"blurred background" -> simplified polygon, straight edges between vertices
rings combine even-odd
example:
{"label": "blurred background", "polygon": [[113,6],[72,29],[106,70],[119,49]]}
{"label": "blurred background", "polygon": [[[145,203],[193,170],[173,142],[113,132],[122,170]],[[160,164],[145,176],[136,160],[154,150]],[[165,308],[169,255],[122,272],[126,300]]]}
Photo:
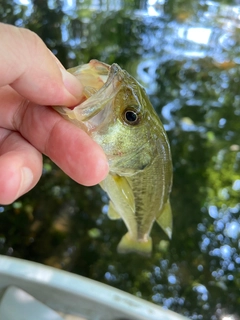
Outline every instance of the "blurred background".
{"label": "blurred background", "polygon": [[115,287],[193,319],[232,320],[240,319],[240,152],[240,5],[240,1],[150,0],[0,0],[0,21],[28,28],[37,33],[66,68],[86,63],[93,57],[109,64],[116,62],[134,76],[145,87],[156,110],[165,126],[171,145],[174,170],[174,182],[171,197],[174,223],[173,237],[170,242],[156,223],[151,233],[153,240],[153,253],[151,258],[145,258],[135,254],[119,255],[116,251],[117,244],[127,229],[122,221],[111,221],[107,216],[108,198],[99,186],[88,188],[77,184],[45,157],[42,179],[33,190],[9,206],[0,206],[0,254],[31,260],[75,273]]}

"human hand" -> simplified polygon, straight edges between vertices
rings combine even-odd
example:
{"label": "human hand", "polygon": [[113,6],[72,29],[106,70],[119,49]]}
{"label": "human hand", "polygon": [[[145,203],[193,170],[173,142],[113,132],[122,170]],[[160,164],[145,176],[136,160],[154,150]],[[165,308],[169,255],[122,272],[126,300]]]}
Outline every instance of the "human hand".
{"label": "human hand", "polygon": [[99,183],[106,175],[108,171],[108,166],[106,158],[101,148],[83,131],[64,119],[49,106],[54,105],[74,106],[81,100],[82,89],[81,85],[76,78],[66,71],[57,59],[47,48],[40,38],[29,30],[0,23],[0,121],[0,204],[9,204],[35,186],[42,174],[42,154],[46,155],[54,162],[68,175],[80,184],[91,185]]}

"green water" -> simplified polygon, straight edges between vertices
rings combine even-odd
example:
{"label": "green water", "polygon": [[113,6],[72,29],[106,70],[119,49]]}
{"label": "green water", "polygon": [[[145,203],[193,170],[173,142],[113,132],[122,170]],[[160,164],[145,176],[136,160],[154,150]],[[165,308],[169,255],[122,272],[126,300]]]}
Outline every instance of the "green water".
{"label": "green water", "polygon": [[36,32],[67,68],[95,58],[110,64],[115,62],[126,69],[144,85],[156,110],[165,125],[171,146],[174,170],[174,181],[171,199],[174,221],[173,238],[170,242],[156,223],[151,233],[153,240],[153,256],[147,259],[134,254],[120,255],[116,253],[117,244],[126,230],[122,221],[110,221],[107,216],[107,197],[98,186],[90,188],[79,186],[58,169],[49,159],[45,159],[43,175],[37,186],[30,192],[11,205],[0,207],[0,254],[23,258],[64,269],[108,284],[163,306],[192,319],[237,320],[240,314],[240,159],[240,8],[232,1],[143,1],[79,1],[42,0],[24,1],[0,0],[0,21],[26,27]]}

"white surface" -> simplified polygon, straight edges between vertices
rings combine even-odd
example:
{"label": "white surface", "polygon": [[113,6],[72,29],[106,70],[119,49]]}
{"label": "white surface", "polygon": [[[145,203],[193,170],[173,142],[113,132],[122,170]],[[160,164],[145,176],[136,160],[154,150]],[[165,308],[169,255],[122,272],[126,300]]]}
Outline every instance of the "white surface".
{"label": "white surface", "polygon": [[46,306],[24,291],[14,286],[10,286],[4,293],[4,295],[1,300],[0,305],[0,319],[5,320],[64,320],[58,314]]}
{"label": "white surface", "polygon": [[62,312],[66,314],[73,314],[85,317],[86,319],[97,320],[188,320],[186,318],[138,298],[111,287],[86,278],[39,264],[14,258],[3,256],[0,255],[0,294],[9,286],[13,285],[27,292],[36,299],[58,312]]}

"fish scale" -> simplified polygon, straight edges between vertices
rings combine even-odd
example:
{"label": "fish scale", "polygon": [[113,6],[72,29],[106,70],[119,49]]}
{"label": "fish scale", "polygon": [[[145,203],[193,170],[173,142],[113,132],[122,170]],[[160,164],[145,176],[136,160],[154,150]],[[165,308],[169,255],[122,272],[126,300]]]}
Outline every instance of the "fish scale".
{"label": "fish scale", "polygon": [[[156,173],[152,179],[149,179],[148,177],[147,172],[139,173],[137,178],[133,180],[132,187],[134,191],[136,206],[136,219],[138,222],[138,239],[144,238],[145,235],[150,231],[145,229],[151,225],[151,224],[155,219],[154,211],[154,207],[159,204],[159,209],[164,205],[163,201],[159,201],[162,199],[162,194],[164,194],[164,184],[159,184],[159,179],[157,174]],[[148,216],[145,214],[147,209],[149,212]],[[151,186],[151,193],[148,192]],[[157,173],[158,171],[156,167]]]}

